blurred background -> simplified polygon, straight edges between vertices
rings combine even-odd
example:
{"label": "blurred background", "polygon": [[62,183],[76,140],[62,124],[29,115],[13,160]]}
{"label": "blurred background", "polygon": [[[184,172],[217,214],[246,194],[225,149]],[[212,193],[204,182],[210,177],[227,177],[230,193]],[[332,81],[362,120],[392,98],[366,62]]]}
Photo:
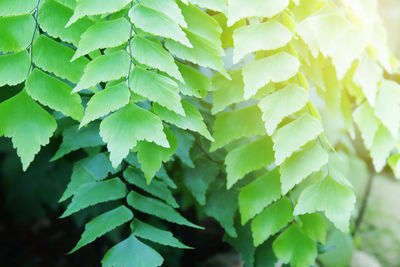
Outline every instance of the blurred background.
{"label": "blurred background", "polygon": [[[58,204],[58,200],[65,189],[71,175],[73,162],[83,157],[82,152],[75,152],[55,162],[49,162],[61,142],[61,137],[53,139],[37,156],[26,173],[22,172],[20,161],[15,152],[9,139],[0,138],[0,266],[86,266],[98,266],[102,256],[113,243],[114,238],[118,239],[119,232],[114,232],[90,245],[71,255],[65,255],[75,244],[79,238],[87,217],[100,212],[95,207],[84,213],[80,212],[75,216],[64,219],[58,219],[65,206]],[[364,215],[353,241],[350,237],[335,231],[328,237],[328,243],[334,248],[326,253],[319,261],[319,265],[337,267],[343,266],[343,258],[350,259],[352,267],[395,267],[400,265],[400,182],[395,179],[388,168],[380,174],[371,173],[371,169],[362,161],[356,158],[350,158],[347,162],[352,182],[357,185],[358,210],[365,196],[368,177],[372,175],[372,186],[365,207]],[[180,232],[179,228],[175,233],[181,240],[187,240],[196,250],[184,251],[172,249],[163,252],[168,256],[168,266],[241,266],[240,258],[227,244],[222,242],[223,232],[216,222],[210,219],[205,219],[199,223],[208,229],[200,234],[189,232]],[[388,31],[388,41],[396,57],[400,58],[400,0],[380,0],[379,9]],[[0,91],[0,102],[22,89],[17,87],[2,87]],[[189,209],[184,214],[189,220],[196,221],[196,214]],[[368,154],[359,156],[366,158]]]}

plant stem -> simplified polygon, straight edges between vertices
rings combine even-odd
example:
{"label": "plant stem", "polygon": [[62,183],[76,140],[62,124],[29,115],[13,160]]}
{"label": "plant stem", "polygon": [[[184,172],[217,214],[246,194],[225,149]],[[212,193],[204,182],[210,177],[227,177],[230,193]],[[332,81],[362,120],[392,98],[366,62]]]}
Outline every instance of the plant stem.
{"label": "plant stem", "polygon": [[367,183],[362,201],[360,211],[357,218],[356,217],[355,225],[354,229],[351,235],[354,237],[356,233],[359,229],[361,223],[363,219],[366,208],[368,203],[368,199],[371,191],[373,178],[375,173],[372,170],[370,175],[369,175]]}

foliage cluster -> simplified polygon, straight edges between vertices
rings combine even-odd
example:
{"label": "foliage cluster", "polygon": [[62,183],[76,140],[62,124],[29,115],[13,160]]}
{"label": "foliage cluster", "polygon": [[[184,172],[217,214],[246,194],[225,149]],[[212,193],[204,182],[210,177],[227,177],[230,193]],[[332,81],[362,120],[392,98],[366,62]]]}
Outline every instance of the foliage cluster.
{"label": "foliage cluster", "polygon": [[[100,0],[0,0],[0,86],[22,86],[21,90],[0,103],[0,136],[10,137],[25,171],[40,150],[55,135],[62,135],[62,142],[52,160],[57,160],[74,151],[83,150],[87,155],[74,164],[71,179],[59,202],[69,201],[62,218],[97,204],[111,202],[110,209],[87,222],[83,234],[71,253],[122,225],[129,225],[129,234],[106,253],[102,261],[103,266],[160,266],[164,259],[156,249],[157,244],[190,250],[167,229],[163,221],[202,230],[179,213],[179,207],[196,206],[199,216],[211,216],[219,222],[226,232],[225,240],[239,251],[246,266],[271,266],[277,261],[294,266],[311,266],[327,248],[327,232],[340,237],[358,225],[350,224],[356,201],[357,171],[366,167],[370,159],[359,159],[360,150],[367,149],[374,169],[379,172],[388,164],[400,179],[400,157],[398,150],[400,119],[400,86],[393,80],[398,70],[397,62],[387,47],[385,30],[377,13],[377,1],[285,0],[139,0]],[[318,259],[329,264],[332,259],[323,253]],[[357,145],[358,133],[362,136],[362,146]]]}

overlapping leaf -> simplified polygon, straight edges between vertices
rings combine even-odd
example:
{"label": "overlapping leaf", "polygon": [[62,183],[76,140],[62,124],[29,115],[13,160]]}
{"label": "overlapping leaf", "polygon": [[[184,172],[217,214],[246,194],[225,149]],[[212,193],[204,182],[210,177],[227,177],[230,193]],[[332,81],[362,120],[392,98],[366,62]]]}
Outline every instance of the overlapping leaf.
{"label": "overlapping leaf", "polygon": [[[126,42],[130,37],[130,24],[127,20],[123,18],[118,19],[98,22],[92,26],[89,27],[80,37],[78,48],[75,53],[71,60],[73,61],[80,57],[98,49],[102,48],[106,48],[115,47],[120,45]],[[105,39],[104,36],[109,36]]]}
{"label": "overlapping leaf", "polygon": [[128,104],[130,96],[130,92],[125,82],[120,83],[105,88],[105,89],[98,92],[93,96],[91,98],[88,103],[83,117],[81,121],[80,126],[81,127],[92,121],[118,109]]}
{"label": "overlapping leaf", "polygon": [[116,12],[123,8],[131,2],[131,0],[119,0],[111,1],[105,0],[95,1],[85,0],[76,1],[77,3],[72,16],[66,25],[67,28],[69,26],[79,19],[85,16],[97,15],[102,14],[107,14]]}
{"label": "overlapping leaf", "polygon": [[166,76],[150,71],[144,69],[140,67],[135,67],[132,72],[130,79],[131,89],[134,92],[155,102],[178,114],[183,115],[185,114],[182,105],[180,101],[181,99],[178,93],[178,85],[172,80]]}
{"label": "overlapping leaf", "polygon": [[259,213],[266,207],[274,201],[278,200],[281,196],[281,188],[279,172],[279,168],[278,168],[261,176],[241,189],[239,196],[239,208],[241,216],[241,221],[242,225]]}
{"label": "overlapping leaf", "polygon": [[308,142],[318,137],[322,132],[322,127],[320,121],[307,113],[304,113],[301,117],[290,123],[284,126],[274,133],[272,139],[274,142],[274,147],[276,163],[279,165],[287,158],[299,149]]}
{"label": "overlapping leaf", "polygon": [[308,95],[305,89],[297,85],[292,84],[276,92],[265,97],[260,101],[259,106],[263,113],[263,118],[267,132],[270,136],[274,133],[277,126],[286,116],[290,115],[304,107],[308,100]]}
{"label": "overlapping leaf", "polygon": [[118,178],[114,178],[104,181],[94,182],[85,184],[78,188],[74,195],[71,202],[68,206],[66,210],[60,217],[63,218],[68,216],[80,210],[99,203],[120,199],[126,196],[127,190],[125,184]]}
{"label": "overlapping leaf", "polygon": [[77,94],[71,94],[72,88],[63,82],[35,68],[29,76],[26,82],[26,92],[34,99],[45,105],[49,106],[51,108],[61,112],[65,115],[79,121],[83,115],[83,108],[81,104],[81,97]]}
{"label": "overlapping leaf", "polygon": [[190,222],[182,216],[176,211],[171,207],[163,202],[155,199],[146,197],[135,192],[131,191],[127,196],[127,200],[128,204],[132,206],[133,208],[145,213],[153,215],[174,223],[200,229],[202,228]]}
{"label": "overlapping leaf", "polygon": [[131,52],[133,57],[139,62],[146,65],[157,69],[166,73],[172,77],[184,83],[183,78],[176,65],[173,58],[162,46],[158,41],[153,41],[139,36],[135,36],[131,42]]}
{"label": "overlapping leaf", "polygon": [[113,167],[117,167],[120,163],[128,154],[130,149],[134,148],[138,140],[145,140],[149,142],[154,142],[159,145],[168,148],[169,144],[163,131],[163,127],[160,119],[153,114],[139,107],[132,103],[126,104],[126,106],[112,114],[102,121],[100,125],[100,135],[107,144],[107,147],[110,152],[110,157]]}
{"label": "overlapping leaf", "polygon": [[140,4],[135,6],[130,10],[129,15],[131,22],[135,24],[135,26],[145,31],[155,35],[161,36],[175,40],[183,45],[188,47],[192,47],[191,43],[187,38],[185,33],[176,22],[167,15],[151,8],[149,8]]}
{"label": "overlapping leaf", "polygon": [[135,236],[156,242],[163,245],[169,246],[186,249],[191,248],[183,244],[177,239],[175,238],[171,232],[164,230],[162,230],[151,225],[135,219],[132,223],[131,226],[133,232]]}
{"label": "overlapping leaf", "polygon": [[265,167],[274,162],[274,153],[272,149],[273,144],[271,139],[266,136],[247,144],[233,150],[228,153],[225,160],[227,176],[227,187],[229,188],[240,179],[252,171]]}
{"label": "overlapping leaf", "polygon": [[328,175],[324,178],[309,186],[302,192],[294,211],[295,215],[308,213],[312,213],[316,211],[323,211],[328,219],[332,221],[337,228],[344,232],[349,232],[349,222],[352,210],[353,210],[356,199],[354,194],[350,188],[345,184],[343,182]]}
{"label": "overlapping leaf", "polygon": [[276,54],[250,63],[243,68],[243,78],[245,86],[244,89],[244,97],[247,99],[256,94],[258,90],[262,87],[266,85],[270,82],[280,82],[285,81],[289,79],[297,73],[300,64],[297,58],[285,52],[280,52]]}
{"label": "overlapping leaf", "polygon": [[30,65],[30,61],[28,53],[25,50],[20,52],[6,55],[0,55],[0,69],[2,70],[0,73],[0,86],[9,85],[15,85],[24,81],[26,78]]}
{"label": "overlapping leaf", "polygon": [[137,159],[140,164],[146,178],[148,185],[157,172],[161,167],[163,162],[167,162],[175,152],[177,148],[177,140],[173,133],[166,127],[164,127],[164,133],[170,146],[167,148],[163,147],[152,142],[143,141],[139,141],[135,147],[135,151],[137,151]]}
{"label": "overlapping leaf", "polygon": [[83,18],[76,22],[72,25],[66,28],[64,27],[68,21],[73,14],[73,9],[61,3],[54,0],[48,0],[44,2],[39,11],[38,20],[40,27],[50,35],[56,38],[59,38],[64,41],[78,46],[80,39],[81,34],[85,32],[88,28],[94,24],[94,21],[88,18]]}
{"label": "overlapping leaf", "polygon": [[[35,65],[46,71],[54,73],[57,76],[61,78],[66,79],[76,84],[80,79],[86,66],[89,61],[87,58],[80,58],[70,63],[70,61],[74,53],[74,50],[66,46],[61,44],[54,40],[44,35],[40,35],[35,41],[33,45],[34,47],[33,52],[32,59]],[[47,56],[50,54],[58,56]]]}
{"label": "overlapping leaf", "polygon": [[258,24],[254,24],[242,27],[235,30],[233,34],[234,44],[234,56],[233,60],[235,64],[238,62],[245,56],[250,53],[255,52],[261,50],[273,50],[285,46],[289,42],[292,37],[292,33],[283,25],[276,21],[266,22]]}
{"label": "overlapping leaf", "polygon": [[56,120],[38,104],[23,90],[15,96],[1,103],[0,104],[0,117],[2,118],[0,121],[0,136],[3,136],[12,138],[13,146],[17,149],[17,153],[21,160],[23,166],[23,170],[27,169],[29,165],[33,160],[35,155],[39,152],[41,146],[46,145],[56,129]]}
{"label": "overlapping leaf", "polygon": [[33,33],[35,29],[35,22],[33,18],[29,13],[24,15],[15,16],[9,17],[0,17],[0,51],[4,53],[13,52],[17,52],[26,49],[29,45],[32,39]]}
{"label": "overlapping leaf", "polygon": [[105,255],[102,260],[102,265],[105,267],[113,267],[118,266],[131,267],[142,266],[155,267],[159,266],[163,263],[163,259],[161,255],[153,249],[147,245],[141,242],[132,234],[126,239],[111,248]]}
{"label": "overlapping leaf", "polygon": [[192,131],[197,132],[211,141],[214,141],[210,134],[205,123],[204,124],[203,118],[200,112],[193,105],[185,101],[181,101],[185,116],[175,113],[157,104],[153,104],[153,111],[158,115],[160,119],[164,121],[175,125],[180,128],[185,130],[187,129]]}
{"label": "overlapping leaf", "polygon": [[105,82],[118,79],[122,77],[127,77],[129,70],[129,64],[130,62],[129,55],[125,52],[121,50],[116,52],[99,56],[94,59],[88,63],[81,78],[80,78],[79,82],[74,89],[73,92],[77,92],[83,89],[87,89],[101,82]]}
{"label": "overlapping leaf", "polygon": [[232,26],[235,22],[241,19],[251,17],[271,17],[284,10],[289,4],[289,0],[267,0],[263,1],[253,0],[247,1],[245,6],[240,0],[228,0],[228,26]]}
{"label": "overlapping leaf", "polygon": [[129,221],[133,218],[133,213],[126,207],[122,205],[114,209],[104,213],[98,216],[85,225],[85,230],[83,233],[81,238],[75,247],[69,252],[72,253],[76,251],[82,247],[92,242],[97,238],[101,236],[119,226]]}
{"label": "overlapping leaf", "polygon": [[221,114],[216,119],[213,128],[213,138],[216,140],[211,144],[210,151],[213,151],[222,147],[234,140],[245,137],[250,137],[265,134],[265,129],[264,124],[261,118],[262,114],[260,110],[257,106],[251,106],[249,107]]}

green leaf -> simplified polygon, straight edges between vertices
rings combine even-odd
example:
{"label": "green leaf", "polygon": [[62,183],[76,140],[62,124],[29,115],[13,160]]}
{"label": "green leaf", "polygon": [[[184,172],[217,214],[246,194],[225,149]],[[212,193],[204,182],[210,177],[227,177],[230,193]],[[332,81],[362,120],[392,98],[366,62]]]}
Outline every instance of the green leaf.
{"label": "green leaf", "polygon": [[288,29],[280,23],[276,21],[248,25],[239,28],[235,30],[233,34],[234,44],[234,50],[233,63],[239,62],[242,58],[248,54],[261,50],[274,50],[284,46],[291,40],[292,34],[289,29]]}
{"label": "green leaf", "polygon": [[304,145],[310,141],[318,137],[323,131],[320,121],[307,113],[304,113],[302,116],[293,121],[279,129],[273,134],[272,139],[274,142],[274,147],[276,163],[278,165],[282,164],[286,158],[290,157],[293,153],[297,151]]}
{"label": "green leaf", "polygon": [[[149,142],[154,142],[159,145],[165,147],[170,147],[163,131],[163,126],[161,120],[153,114],[139,107],[132,103],[130,103],[121,109],[110,115],[101,122],[100,127],[100,135],[107,144],[107,147],[110,152],[110,157],[113,167],[117,167],[128,154],[130,149],[136,146],[137,141],[141,140],[145,140]],[[119,129],[118,132],[114,130]]]}
{"label": "green leaf", "polygon": [[79,162],[74,164],[74,166],[72,170],[72,174],[71,179],[66,189],[63,194],[59,200],[59,202],[62,202],[66,200],[72,196],[78,189],[81,186],[88,183],[94,182],[96,181],[93,176],[86,171],[79,163]]}
{"label": "green leaf", "polygon": [[152,180],[151,184],[147,184],[142,172],[138,168],[128,167],[124,172],[124,177],[129,183],[134,185],[138,187],[152,195],[164,201],[170,205],[175,208],[179,207],[171,192],[166,183],[163,182],[156,179]]}
{"label": "green leaf", "polygon": [[308,17],[307,20],[311,29],[311,34],[314,40],[318,45],[325,58],[332,57],[332,63],[335,67],[338,79],[342,80],[351,66],[353,61],[360,57],[367,44],[366,39],[363,35],[362,31],[358,29],[356,25],[350,22],[347,18],[336,5],[327,5],[326,7],[321,9],[312,16]]}
{"label": "green leaf", "polygon": [[82,235],[80,240],[76,245],[69,253],[73,253],[82,247],[92,242],[101,236],[121,225],[129,221],[133,218],[133,214],[126,206],[122,205],[98,216],[85,225],[85,230]]}
{"label": "green leaf", "polygon": [[352,210],[353,210],[356,199],[352,190],[346,185],[329,175],[306,188],[301,193],[294,211],[294,215],[309,213],[320,211],[324,212],[327,218],[334,223],[337,228],[344,232],[349,232],[349,222]]}
{"label": "green leaf", "polygon": [[131,52],[133,57],[139,62],[150,67],[155,68],[166,73],[172,77],[180,81],[184,82],[183,78],[176,65],[173,58],[163,47],[160,42],[150,40],[139,36],[135,36],[131,42]]}
{"label": "green leaf", "polygon": [[63,131],[63,140],[59,148],[51,160],[54,161],[73,151],[83,148],[99,146],[104,144],[99,134],[99,129],[98,124],[91,124],[86,127],[79,129],[77,125],[72,126],[67,128]]}
{"label": "green leaf", "polygon": [[[52,72],[57,76],[61,78],[66,79],[76,84],[80,79],[89,60],[83,57],[78,59],[73,62],[70,61],[74,53],[74,50],[66,46],[61,44],[54,40],[42,34],[35,41],[33,45],[34,49],[32,51],[32,59],[35,65],[48,72]],[[58,56],[49,56],[49,54],[56,55]]]}
{"label": "green leaf", "polygon": [[[156,174],[157,179],[158,178],[168,186],[169,188],[176,189],[177,187],[176,185],[168,175],[164,166],[163,164],[160,169]],[[140,164],[137,159],[136,155],[132,152],[125,158],[125,160],[126,162],[138,169],[140,169]]]}
{"label": "green leaf", "polygon": [[226,190],[223,186],[219,186],[209,197],[206,204],[205,209],[205,213],[210,216],[216,219],[221,225],[224,229],[227,234],[232,237],[237,237],[237,233],[234,224],[234,219],[238,206],[237,204],[238,192],[233,190]]}
{"label": "green leaf", "polygon": [[168,175],[163,165],[160,170],[156,173],[156,176],[171,188],[174,189],[178,188],[177,187],[175,183],[173,181]]}
{"label": "green leaf", "polygon": [[127,77],[129,70],[129,55],[125,51],[121,50],[116,52],[99,56],[90,61],[87,65],[81,78],[79,82],[74,89],[73,92],[77,92],[83,89],[87,89],[101,82],[105,82],[118,79],[122,77]]}
{"label": "green leaf", "polygon": [[170,222],[195,228],[202,229],[202,227],[196,225],[190,222],[179,214],[175,209],[161,201],[153,198],[149,198],[141,195],[131,190],[127,197],[127,203],[133,207],[141,212],[155,216]]}
{"label": "green leaf", "polygon": [[214,46],[217,51],[219,51],[219,55],[224,55],[224,54],[220,37],[222,32],[221,28],[217,21],[205,12],[202,10],[189,3],[188,5],[178,2],[178,4],[187,23],[187,30],[207,40]]}
{"label": "green leaf", "polygon": [[245,5],[239,0],[228,0],[228,26],[232,26],[235,22],[241,19],[251,17],[271,17],[279,13],[285,9],[289,4],[289,0],[266,0],[262,1],[256,0],[251,0],[247,1]]}
{"label": "green leaf", "polygon": [[326,247],[332,248],[330,249],[318,257],[321,262],[326,266],[331,267],[340,267],[351,266],[352,259],[354,254],[354,248],[355,250],[353,238],[348,234],[346,234],[336,229],[334,229],[330,234],[328,238]]}
{"label": "green leaf", "polygon": [[22,82],[26,79],[29,70],[30,64],[30,59],[28,54],[25,50],[20,52],[11,54],[4,55],[0,55],[0,69],[2,70],[0,73],[0,86],[9,85],[15,85]]}
{"label": "green leaf", "polygon": [[297,58],[285,52],[281,52],[265,58],[260,59],[246,65],[243,69],[243,78],[245,86],[244,89],[244,97],[247,99],[256,94],[259,89],[264,86],[271,82],[282,82],[287,80],[294,76],[297,72],[299,68],[300,64]]}
{"label": "green leaf", "polygon": [[200,205],[205,205],[206,201],[206,194],[209,187],[211,183],[215,181],[216,178],[219,173],[219,166],[212,162],[208,161],[203,158],[199,158],[195,163],[194,168],[184,168],[184,183],[194,197]]}
{"label": "green leaf", "polygon": [[317,143],[313,144],[309,144],[300,151],[295,153],[290,157],[284,161],[280,167],[281,180],[282,186],[282,192],[284,195],[296,185],[300,183],[301,181],[314,172],[320,170],[322,166],[328,163],[328,155],[324,149]]}
{"label": "green leaf", "polygon": [[351,100],[347,92],[346,91],[342,91],[341,93],[340,106],[341,113],[348,132],[350,136],[354,141],[355,138],[355,130],[352,113],[353,111]]}
{"label": "green leaf", "polygon": [[176,83],[169,78],[158,73],[146,70],[140,67],[135,67],[132,72],[130,78],[131,90],[141,96],[148,98],[152,101],[156,102],[161,105],[172,111],[179,114],[184,115],[185,113],[182,107],[181,100],[178,91],[178,87]]}
{"label": "green leaf", "polygon": [[272,171],[268,172],[242,188],[239,195],[239,209],[241,216],[241,224],[244,225],[251,219],[274,201],[278,200],[281,196],[279,169],[278,167]]}
{"label": "green leaf", "polygon": [[281,262],[286,264],[290,263],[293,267],[308,267],[314,263],[317,256],[317,249],[315,243],[300,230],[297,224],[293,224],[277,237],[273,243],[273,250],[275,254]]}
{"label": "green leaf", "polygon": [[227,13],[227,5],[226,0],[190,0],[188,1],[203,8],[221,12],[222,13]]}
{"label": "green leaf", "polygon": [[71,60],[73,61],[80,57],[98,49],[103,48],[109,48],[118,46],[124,43],[129,39],[130,35],[130,24],[127,20],[123,18],[118,19],[98,22],[92,26],[87,29],[81,36],[78,46],[78,48],[75,53]]}
{"label": "green leaf", "polygon": [[229,79],[229,75],[225,69],[222,61],[219,55],[219,50],[216,50],[215,46],[205,39],[199,36],[188,31],[185,32],[193,47],[189,47],[182,44],[173,40],[167,39],[165,41],[165,46],[172,54],[181,59],[186,60],[204,67],[208,67],[217,71]]}
{"label": "green leaf", "polygon": [[327,64],[327,66],[323,69],[322,73],[322,77],[324,84],[324,88],[325,92],[323,94],[324,100],[326,104],[327,108],[333,115],[337,114],[340,108],[340,103],[343,85],[342,84],[337,77],[337,74],[335,69],[333,65],[331,64]]}
{"label": "green leaf", "polygon": [[60,38],[62,40],[66,42],[71,43],[77,46],[80,40],[81,34],[85,32],[88,28],[94,24],[92,20],[88,18],[83,18],[78,21],[66,29],[65,26],[69,19],[73,14],[73,10],[70,8],[60,3],[53,0],[46,0],[43,4],[39,10],[38,19],[39,24],[41,29],[45,31],[50,35],[56,38]]}
{"label": "green leaf", "polygon": [[268,241],[257,247],[255,254],[255,267],[271,266],[275,266],[277,259],[274,254],[272,248],[272,241],[270,238]]}
{"label": "green leaf", "polygon": [[266,96],[262,99],[258,105],[263,113],[262,119],[264,120],[266,129],[268,134],[271,135],[275,132],[276,128],[281,121],[286,117],[298,111],[303,108],[306,104],[308,100],[308,95],[307,91],[303,88],[294,84],[292,84],[276,92]]}
{"label": "green leaf", "polygon": [[205,97],[207,93],[211,87],[210,79],[201,73],[186,65],[179,62],[176,62],[180,72],[184,80],[184,83],[178,81],[178,88],[180,92],[185,95],[199,97]]}
{"label": "green leaf", "polygon": [[242,73],[241,69],[237,70],[233,70],[228,72],[231,77],[231,81],[222,75],[218,73],[212,76],[212,88],[213,102],[213,106],[211,110],[212,114],[215,114],[222,111],[231,104],[235,104],[243,101],[244,92],[243,88],[244,88]]}
{"label": "green leaf", "polygon": [[17,15],[28,14],[34,9],[38,1],[34,0],[16,0],[12,1],[6,0],[0,0],[0,17],[17,16]]}
{"label": "green leaf", "polygon": [[162,265],[163,259],[161,255],[156,251],[150,247],[136,239],[132,233],[128,238],[114,246],[106,253],[101,262],[103,267],[138,267],[136,266],[156,267]]}
{"label": "green leaf", "polygon": [[359,129],[366,148],[370,149],[373,143],[376,134],[378,130],[380,125],[380,121],[376,117],[374,113],[374,109],[366,102],[362,103],[353,113],[353,118]]}
{"label": "green leaf", "polygon": [[67,187],[59,201],[60,202],[64,201],[72,196],[78,189],[81,185],[88,183],[102,180],[107,177],[109,173],[113,173],[114,171],[109,161],[103,153],[99,154],[96,154],[93,156],[86,158],[75,163],[73,168],[72,173],[71,179]]}
{"label": "green leaf", "polygon": [[187,25],[182,14],[180,9],[175,0],[166,0],[162,1],[154,0],[143,0],[139,3],[144,6],[162,13],[170,18],[176,23],[183,27],[187,28]]}
{"label": "green leaf", "polygon": [[28,168],[29,164],[33,161],[34,157],[39,151],[42,145],[46,145],[56,129],[57,125],[55,119],[49,114],[27,94],[25,90],[22,90],[21,92],[5,101],[0,103],[0,128],[0,136],[12,138],[13,147],[17,149],[17,154],[21,159],[24,171]]}
{"label": "green leaf", "polygon": [[274,162],[274,153],[272,149],[272,140],[266,136],[259,139],[230,151],[227,155],[225,159],[226,170],[227,174],[227,187],[228,189],[235,183],[240,179],[250,172],[267,166]]}
{"label": "green leaf", "polygon": [[396,142],[396,141],[392,136],[388,130],[382,125],[380,125],[379,128],[376,133],[374,140],[370,149],[370,155],[372,158],[374,167],[375,167],[376,172],[381,172],[385,165],[386,165],[386,161],[389,156],[391,151],[395,148]]}
{"label": "green leaf", "polygon": [[130,9],[129,15],[131,22],[137,27],[149,33],[171,39],[175,40],[186,46],[191,47],[192,46],[185,34],[178,24],[168,16],[165,14],[153,9],[145,7],[144,5],[139,4]]}
{"label": "green leaf", "polygon": [[257,136],[265,134],[265,129],[264,124],[261,118],[262,114],[260,110],[257,106],[251,106],[245,108],[228,112],[222,114],[217,117],[214,123],[213,130],[213,137],[215,141],[211,143],[210,150],[211,152],[223,147],[233,141],[241,138]]}
{"label": "green leaf", "polygon": [[0,51],[4,53],[13,52],[17,52],[26,49],[29,45],[31,41],[33,33],[35,29],[35,22],[33,18],[29,13],[24,15],[8,17],[0,17]]}
{"label": "green leaf", "polygon": [[[236,238],[231,237],[225,234],[223,239],[226,243],[227,242],[239,252],[242,260],[244,261],[244,266],[247,267],[253,267],[254,265],[254,257],[255,251],[251,234],[250,226],[248,223],[247,225],[242,227],[240,224],[237,228],[237,232],[238,234]],[[262,267],[264,266],[260,266],[258,267]]]}
{"label": "green leaf", "polygon": [[93,95],[87,104],[86,110],[84,115],[81,121],[80,126],[81,127],[85,125],[94,120],[106,115],[123,107],[129,103],[130,96],[130,92],[125,82],[122,82],[115,85],[107,87],[105,89],[98,92]]}
{"label": "green leaf", "polygon": [[383,125],[388,129],[392,136],[396,139],[398,138],[400,122],[400,118],[398,116],[394,116],[394,114],[400,114],[400,86],[396,82],[387,80],[383,80],[380,85],[378,96],[376,102],[375,109],[375,113],[376,117],[380,119]]}
{"label": "green leaf", "polygon": [[237,22],[233,25],[228,27],[227,22],[228,18],[226,16],[227,12],[223,13],[220,13],[213,16],[214,20],[215,18],[219,23],[223,30],[222,34],[221,35],[222,47],[225,49],[229,47],[234,47],[233,33],[235,29],[236,29],[245,25],[246,21],[245,20],[241,20]]}
{"label": "green leaf", "polygon": [[178,147],[175,153],[176,156],[185,164],[189,167],[192,168],[194,167],[194,164],[192,160],[190,155],[190,151],[194,143],[195,139],[193,135],[186,131],[178,128],[173,127],[171,130],[172,130],[177,139],[178,143]]}
{"label": "green leaf", "polygon": [[78,0],[73,15],[69,20],[65,27],[68,27],[82,17],[95,15],[106,14],[114,13],[122,9],[132,1],[130,0],[113,0],[115,1],[101,0],[94,1],[88,0]]}
{"label": "green leaf", "polygon": [[193,105],[188,102],[182,100],[182,105],[184,112],[186,115],[184,116],[171,111],[155,103],[153,105],[153,111],[158,115],[160,119],[168,123],[173,124],[182,129],[187,130],[187,129],[192,131],[197,132],[209,140],[214,141],[210,134],[205,123],[204,124],[203,118],[200,112]]}
{"label": "green leaf", "polygon": [[252,221],[251,226],[254,243],[255,246],[258,246],[267,240],[271,236],[287,225],[293,218],[293,207],[291,201],[287,197],[283,197],[283,198],[273,204],[265,209],[255,217]]}
{"label": "green leaf", "polygon": [[29,76],[26,82],[26,92],[34,99],[38,101],[42,104],[48,106],[53,109],[59,111],[65,115],[70,117],[78,121],[82,118],[83,114],[83,108],[81,104],[81,97],[77,94],[71,94],[72,88],[63,82],[35,68]]}
{"label": "green leaf", "polygon": [[355,72],[353,78],[354,83],[360,86],[368,102],[371,106],[375,106],[376,95],[378,88],[378,83],[382,80],[383,76],[383,71],[381,67],[371,59],[368,55],[364,55]]}
{"label": "green leaf", "polygon": [[177,239],[173,235],[171,232],[160,229],[151,225],[138,220],[139,219],[134,219],[131,224],[131,228],[134,235],[141,238],[145,239],[164,245],[183,249],[187,249],[192,248],[183,244]]}
{"label": "green leaf", "polygon": [[396,179],[400,179],[400,154],[398,154],[396,155],[390,156],[388,160],[388,163],[392,170],[396,178]]}
{"label": "green leaf", "polygon": [[301,228],[305,234],[307,234],[310,238],[323,244],[325,244],[327,231],[324,219],[317,213],[312,213],[308,214],[300,215],[299,217],[302,223]]}
{"label": "green leaf", "polygon": [[116,177],[105,181],[95,182],[85,184],[78,188],[73,197],[71,202],[68,206],[66,210],[59,218],[64,218],[76,212],[99,203],[120,199],[125,197],[127,192],[126,186],[120,179]]}
{"label": "green leaf", "polygon": [[175,152],[177,148],[177,140],[173,133],[166,127],[164,127],[164,132],[167,138],[169,144],[169,148],[167,148],[157,145],[153,142],[139,141],[138,142],[134,149],[137,153],[137,159],[140,164],[146,178],[147,183],[150,185],[152,179],[161,167],[163,162],[167,162]]}

